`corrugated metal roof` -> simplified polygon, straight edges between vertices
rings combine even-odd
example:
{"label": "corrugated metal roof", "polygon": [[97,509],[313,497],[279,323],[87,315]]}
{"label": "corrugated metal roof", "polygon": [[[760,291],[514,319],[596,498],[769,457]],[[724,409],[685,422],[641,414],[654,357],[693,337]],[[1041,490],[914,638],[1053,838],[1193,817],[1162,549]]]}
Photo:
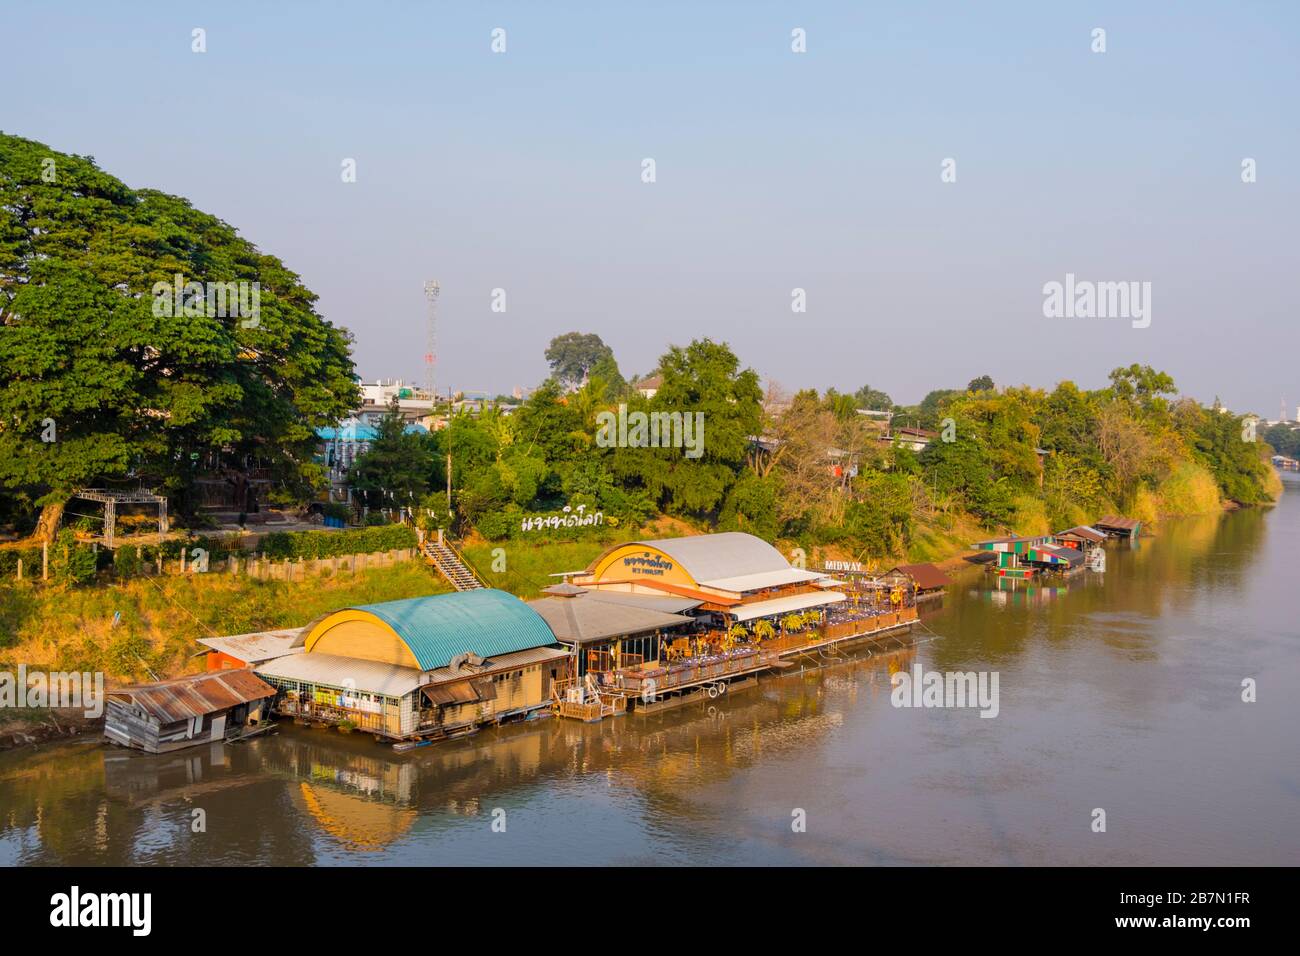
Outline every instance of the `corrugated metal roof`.
{"label": "corrugated metal roof", "polygon": [[246,669],[234,669],[183,677],[148,685],[126,688],[109,693],[110,698],[127,701],[163,724],[169,724],[228,709],[241,704],[274,696],[275,690]]}
{"label": "corrugated metal roof", "polygon": [[693,598],[662,595],[654,595],[602,589],[588,591],[592,598],[605,602],[643,608],[669,614],[678,614],[698,607],[704,602]]}
{"label": "corrugated metal roof", "polygon": [[943,571],[931,563],[917,563],[897,566],[895,569],[911,578],[918,587],[925,589],[946,587],[952,581]]}
{"label": "corrugated metal roof", "polygon": [[549,597],[529,602],[529,606],[545,620],[556,639],[569,644],[594,641],[624,635],[641,633],[662,628],[669,628],[691,623],[692,618],[636,606],[594,599],[589,595],[570,597]]}
{"label": "corrugated metal roof", "polygon": [[705,581],[789,569],[789,562],[772,545],[750,534],[739,532],[722,533],[635,542],[637,544],[654,548],[669,556],[684,568],[697,583]]}
{"label": "corrugated metal roof", "polygon": [[784,585],[809,582],[825,577],[825,573],[806,570],[787,566],[787,568],[697,582],[702,586],[739,593]]}
{"label": "corrugated metal roof", "polygon": [[277,658],[258,666],[255,670],[260,675],[373,693],[394,697],[401,697],[417,688],[422,682],[422,673],[415,669],[379,662],[320,653],[308,653]]}
{"label": "corrugated metal roof", "polygon": [[746,621],[758,618],[788,613],[842,602],[846,600],[846,596],[843,592],[831,591],[819,593],[808,593],[747,604],[730,609],[728,613],[735,616],[737,621]]}
{"label": "corrugated metal roof", "polygon": [[1120,530],[1132,531],[1140,525],[1140,520],[1125,517],[1112,515],[1103,517],[1098,519],[1094,522],[1094,526],[1098,528],[1112,528]]}
{"label": "corrugated metal roof", "polygon": [[258,663],[288,654],[301,653],[302,648],[295,645],[301,629],[293,628],[278,630],[210,638],[199,638],[198,642],[215,651],[221,652],[247,663]]}
{"label": "corrugated metal roof", "polygon": [[1057,533],[1055,537],[1062,537],[1071,536],[1094,542],[1103,542],[1107,539],[1107,535],[1103,532],[1095,528],[1088,526],[1076,526]]}
{"label": "corrugated metal roof", "polygon": [[351,609],[372,614],[390,626],[408,646],[423,671],[445,666],[459,654],[471,652],[485,658],[555,643],[555,639],[545,621],[519,598],[499,590],[485,588],[360,606]]}
{"label": "corrugated metal roof", "polygon": [[464,678],[468,675],[481,676],[519,668],[533,664],[566,658],[569,652],[553,647],[542,647],[529,649],[484,660],[480,665],[466,665],[459,673],[454,673],[448,668],[439,668],[429,673],[426,679],[428,683],[443,683]]}

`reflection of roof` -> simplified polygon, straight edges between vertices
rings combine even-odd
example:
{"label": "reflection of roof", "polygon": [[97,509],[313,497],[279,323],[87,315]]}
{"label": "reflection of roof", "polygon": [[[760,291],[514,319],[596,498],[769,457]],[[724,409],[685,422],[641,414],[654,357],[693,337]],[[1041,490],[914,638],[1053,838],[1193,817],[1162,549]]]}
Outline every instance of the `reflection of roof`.
{"label": "reflection of roof", "polygon": [[946,587],[951,582],[949,578],[941,569],[930,563],[917,563],[897,566],[895,569],[911,578],[919,588],[926,589]]}
{"label": "reflection of roof", "polygon": [[727,611],[739,621],[747,621],[752,619],[788,613],[842,602],[846,600],[845,593],[834,591],[817,593],[807,593],[737,606]]}
{"label": "reflection of roof", "polygon": [[639,545],[657,549],[679,563],[697,583],[771,571],[783,571],[789,569],[789,563],[772,545],[755,536],[740,532],[723,533],[634,542]]}
{"label": "reflection of roof", "polygon": [[250,670],[235,669],[178,678],[153,684],[110,692],[109,698],[125,701],[139,708],[162,724],[169,724],[228,709],[241,704],[273,696],[276,690],[263,682]]}
{"label": "reflection of roof", "polygon": [[293,646],[300,629],[295,628],[210,638],[199,638],[198,642],[215,651],[223,653],[250,664],[254,664],[290,654],[301,653],[302,648]]}
{"label": "reflection of roof", "polygon": [[701,586],[736,592],[759,590],[782,585],[809,582],[825,577],[823,573],[791,567],[777,570],[765,571],[725,578],[697,581]]}
{"label": "reflection of roof", "polygon": [[[554,643],[554,638],[543,619],[523,601],[503,591],[485,588],[353,607],[336,613],[358,611],[376,618],[391,629],[409,649],[423,671],[448,665],[454,657],[466,652],[490,657]],[[312,630],[313,635],[324,633],[331,625],[328,616]]]}
{"label": "reflection of roof", "polygon": [[393,697],[400,697],[416,689],[421,682],[421,672],[413,668],[367,660],[320,653],[309,653],[277,658],[256,667],[259,675],[372,693]]}
{"label": "reflection of roof", "polygon": [[639,633],[691,623],[692,618],[627,604],[610,602],[588,595],[567,597],[548,597],[529,602],[529,606],[545,619],[556,639],[566,643],[580,643]]}

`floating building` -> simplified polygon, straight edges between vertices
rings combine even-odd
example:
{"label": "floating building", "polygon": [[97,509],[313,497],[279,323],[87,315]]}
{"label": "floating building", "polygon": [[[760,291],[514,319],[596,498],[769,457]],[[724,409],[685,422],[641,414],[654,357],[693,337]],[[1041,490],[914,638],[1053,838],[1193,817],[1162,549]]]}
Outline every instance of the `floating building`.
{"label": "floating building", "polygon": [[164,753],[205,743],[238,739],[262,728],[270,715],[270,703],[276,690],[245,669],[195,675],[109,692],[105,720],[105,736],[113,743],[151,753]]}
{"label": "floating building", "polygon": [[554,646],[557,640],[542,618],[517,597],[495,589],[481,589],[340,609],[303,628],[297,640],[303,653],[282,656],[257,666],[257,674],[279,690],[275,712],[313,723],[332,724],[398,741],[442,738],[471,732],[480,725],[524,717],[551,704],[552,682],[561,676],[567,652]]}

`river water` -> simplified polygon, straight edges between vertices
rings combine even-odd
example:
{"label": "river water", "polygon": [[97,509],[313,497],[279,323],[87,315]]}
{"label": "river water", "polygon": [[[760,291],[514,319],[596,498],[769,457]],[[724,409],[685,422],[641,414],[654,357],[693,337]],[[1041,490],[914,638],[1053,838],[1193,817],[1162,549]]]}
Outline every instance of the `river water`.
{"label": "river water", "polygon": [[[854,654],[817,670],[794,671],[710,704],[586,725],[545,719],[398,756],[368,737],[285,726],[270,737],[165,756],[130,755],[89,741],[0,756],[0,864],[790,864],[1300,864],[1300,485],[1290,484],[1278,507],[1168,522],[1136,547],[1111,544],[1104,576],[1089,572],[1066,585],[999,592],[978,568],[964,569],[942,605],[926,612],[918,636],[932,639],[911,650]],[[922,670],[997,672],[998,714],[985,719],[978,709],[904,708],[891,705],[890,672]],[[1257,681],[1257,702],[1241,700],[1246,678]],[[1093,832],[1096,809],[1105,811],[1105,832]]]}

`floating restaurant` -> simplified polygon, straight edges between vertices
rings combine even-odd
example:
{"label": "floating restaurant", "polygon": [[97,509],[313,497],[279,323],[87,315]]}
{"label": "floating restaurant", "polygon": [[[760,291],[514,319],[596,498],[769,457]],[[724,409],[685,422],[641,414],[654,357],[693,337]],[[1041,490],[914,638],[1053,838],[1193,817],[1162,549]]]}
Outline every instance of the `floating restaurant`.
{"label": "floating restaurant", "polygon": [[[761,672],[786,669],[794,659],[844,642],[876,637],[910,626],[918,619],[915,606],[883,606],[845,593],[842,582],[823,572],[794,567],[770,544],[749,534],[727,533],[624,543],[607,550],[570,582],[575,592],[550,594],[555,601],[588,601],[575,591],[588,590],[598,594],[597,603],[619,594],[625,602],[652,597],[673,597],[694,605],[680,604],[674,613],[689,619],[659,627],[654,642],[642,641],[629,651],[624,642],[633,635],[602,638],[613,643],[608,656],[579,660],[569,678],[557,686],[556,714],[591,721],[634,708],[647,711],[679,703],[687,693],[717,696],[738,682],[748,683]],[[667,613],[666,604],[655,609]]]}
{"label": "floating restaurant", "polygon": [[304,723],[369,733],[402,749],[471,733],[484,725],[551,715],[592,721],[634,710],[649,712],[701,695],[714,697],[735,686],[754,684],[757,674],[789,668],[798,657],[819,665],[830,648],[849,641],[894,639],[917,621],[915,597],[948,581],[907,565],[894,570],[901,584],[891,590],[845,591],[847,583],[825,572],[793,567],[773,546],[750,534],[728,533],[625,543],[606,550],[587,569],[528,603],[500,590],[484,588],[340,609],[301,628],[201,639],[209,678],[253,681],[263,690],[267,711]]}

